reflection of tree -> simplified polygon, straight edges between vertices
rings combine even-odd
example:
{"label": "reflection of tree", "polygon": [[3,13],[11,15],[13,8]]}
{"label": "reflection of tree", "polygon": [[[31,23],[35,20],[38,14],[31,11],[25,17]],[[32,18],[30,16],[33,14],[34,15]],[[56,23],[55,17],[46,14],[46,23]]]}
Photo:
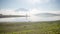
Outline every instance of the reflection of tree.
{"label": "reflection of tree", "polygon": [[26,13],[26,23],[28,19],[27,16],[27,11]]}
{"label": "reflection of tree", "polygon": [[26,12],[26,18],[27,22],[30,22],[30,12]]}

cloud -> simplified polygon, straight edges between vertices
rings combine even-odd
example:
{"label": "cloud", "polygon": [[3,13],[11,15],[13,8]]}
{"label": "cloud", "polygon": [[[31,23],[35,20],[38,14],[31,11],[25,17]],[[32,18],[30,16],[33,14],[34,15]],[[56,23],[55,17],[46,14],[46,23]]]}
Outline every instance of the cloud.
{"label": "cloud", "polygon": [[32,4],[39,3],[47,3],[51,0],[26,0],[27,2]]}
{"label": "cloud", "polygon": [[13,15],[17,14],[14,10],[6,9],[1,9],[0,12],[0,14],[9,15]]}
{"label": "cloud", "polygon": [[25,8],[20,8],[15,10],[16,11],[23,11],[24,12],[29,10]]}
{"label": "cloud", "polygon": [[18,9],[2,9],[0,10],[0,14],[9,15],[26,15],[27,11],[30,12],[26,9],[22,8]]}
{"label": "cloud", "polygon": [[28,7],[33,8],[39,8],[43,10],[59,10],[60,5],[59,4],[58,0],[26,0],[26,3],[31,6]]}
{"label": "cloud", "polygon": [[[27,10],[23,9],[22,11],[21,8],[19,10],[16,9],[14,10],[12,9],[10,10],[10,9],[2,9],[0,10],[0,14],[4,14],[4,15],[26,15],[26,12],[28,15],[34,15],[34,14],[38,14],[38,13],[53,13],[53,14],[60,14],[60,11],[45,11],[41,9],[33,8],[32,9],[26,9]],[[16,10],[17,10],[17,11]]]}
{"label": "cloud", "polygon": [[60,11],[45,11],[41,9],[38,9],[34,8],[30,11],[30,15],[34,15],[40,13],[49,13],[56,14],[60,14]]}

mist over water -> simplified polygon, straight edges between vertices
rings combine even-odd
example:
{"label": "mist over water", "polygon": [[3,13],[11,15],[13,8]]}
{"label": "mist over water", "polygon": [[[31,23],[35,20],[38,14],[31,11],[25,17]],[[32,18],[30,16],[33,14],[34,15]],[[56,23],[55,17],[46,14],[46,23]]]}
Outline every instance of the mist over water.
{"label": "mist over water", "polygon": [[46,17],[40,16],[33,16],[29,19],[31,19],[31,21],[51,21],[60,20],[60,16],[58,16],[48,17],[44,16]]}
{"label": "mist over water", "polygon": [[49,17],[37,16],[31,16],[29,17],[17,17],[5,18],[0,18],[0,22],[29,22],[29,21],[33,22],[44,21],[51,21],[60,20],[60,16],[57,16]]}

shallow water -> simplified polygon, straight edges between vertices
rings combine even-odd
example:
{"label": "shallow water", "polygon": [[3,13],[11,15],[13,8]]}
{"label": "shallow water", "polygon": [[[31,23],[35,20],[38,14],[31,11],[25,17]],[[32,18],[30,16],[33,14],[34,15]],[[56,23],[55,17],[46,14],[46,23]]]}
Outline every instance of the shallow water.
{"label": "shallow water", "polygon": [[6,18],[0,18],[0,22],[26,22],[31,21],[32,22],[43,21],[49,21],[60,20],[60,16],[49,17],[37,16],[32,16],[28,17],[18,17]]}

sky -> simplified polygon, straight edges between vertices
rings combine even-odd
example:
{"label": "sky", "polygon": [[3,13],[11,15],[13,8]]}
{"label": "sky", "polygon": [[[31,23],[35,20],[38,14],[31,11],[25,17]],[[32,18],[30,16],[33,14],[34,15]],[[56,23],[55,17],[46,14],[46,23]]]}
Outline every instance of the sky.
{"label": "sky", "polygon": [[43,13],[53,13],[60,14],[60,0],[0,0],[0,13],[5,14],[7,14],[11,15],[12,14],[16,14],[20,15],[21,14],[25,14],[26,12],[30,12],[30,14]]}

